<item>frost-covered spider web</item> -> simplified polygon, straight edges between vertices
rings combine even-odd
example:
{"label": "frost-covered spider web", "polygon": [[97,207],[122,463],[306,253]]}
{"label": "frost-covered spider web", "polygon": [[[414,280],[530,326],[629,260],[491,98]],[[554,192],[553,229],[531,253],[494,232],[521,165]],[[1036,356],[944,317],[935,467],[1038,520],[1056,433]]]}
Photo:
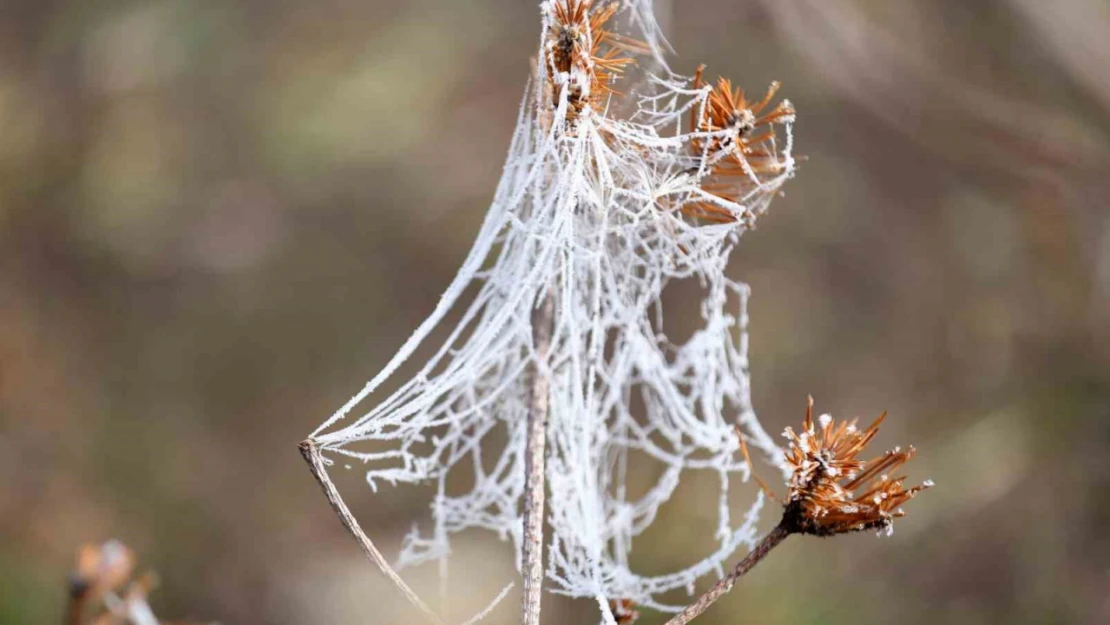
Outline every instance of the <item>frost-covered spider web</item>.
{"label": "frost-covered spider web", "polygon": [[[549,549],[546,572],[549,589],[569,595],[596,598],[602,605],[617,597],[665,610],[661,595],[723,570],[723,563],[739,548],[753,543],[762,496],[755,498],[742,520],[730,517],[729,480],[749,478],[733,427],[738,424],[751,445],[777,464],[781,453],[759,424],[750,399],[747,345],[747,287],[724,274],[731,249],[794,172],[788,118],[783,142],[767,141],[777,168],[772,176],[746,168],[731,195],[706,191],[702,186],[724,154],[700,152],[692,145],[719,145],[727,133],[693,133],[687,118],[705,107],[710,88],[694,89],[690,80],[671,73],[662,57],[663,45],[648,0],[632,0],[621,14],[650,53],[641,61],[656,68],[634,89],[622,84],[634,112],[623,120],[590,106],[568,122],[568,86],[589,84],[576,70],[555,76],[551,65],[539,62],[522,106],[500,184],[470,253],[434,310],[377,376],[311,435],[323,453],[365,461],[368,484],[435,483],[430,530],[408,535],[398,562],[404,567],[446,557],[453,533],[482,527],[512,540],[520,560],[529,384],[535,374],[550,379],[547,466]],[[719,475],[717,548],[670,575],[642,576],[629,568],[629,551],[691,470]],[[701,325],[690,338],[678,344],[663,334],[662,290],[676,280],[696,280],[702,288]],[[377,391],[438,330],[448,336],[416,373],[385,398]],[[533,347],[533,312],[549,296],[554,303],[551,348],[542,359]],[[659,465],[655,485],[633,496],[625,485],[629,460],[633,453]],[[682,213],[686,205],[709,202],[736,216],[734,223],[708,224]],[[545,3],[541,53],[553,27],[549,2]],[[452,492],[460,480],[470,485],[464,492]]]}

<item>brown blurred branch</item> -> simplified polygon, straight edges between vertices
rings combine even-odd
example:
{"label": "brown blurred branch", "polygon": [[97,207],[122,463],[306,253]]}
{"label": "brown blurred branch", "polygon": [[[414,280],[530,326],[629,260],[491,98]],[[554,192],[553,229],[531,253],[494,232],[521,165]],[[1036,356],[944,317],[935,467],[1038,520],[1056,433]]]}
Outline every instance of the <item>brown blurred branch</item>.
{"label": "brown blurred branch", "polygon": [[368,558],[387,576],[415,608],[421,612],[427,621],[436,625],[444,625],[437,615],[426,605],[395,571],[361,528],[358,522],[344,502],[327,473],[326,467],[315,440],[310,437],[299,444],[299,448],[329,502],[346,529],[356,540]]}
{"label": "brown blurred branch", "polygon": [[120,541],[112,539],[99,544],[87,543],[79,548],[74,569],[69,576],[68,602],[63,621],[65,625],[148,625],[189,625],[182,621],[164,621],[157,618],[149,605],[148,597],[157,585],[157,577],[152,571],[133,577],[136,561],[135,553]]}
{"label": "brown blurred branch", "polygon": [[65,625],[82,625],[82,617],[86,608],[86,600],[88,596],[89,586],[77,577],[73,577],[70,581],[69,588],[69,596],[66,613],[64,621]]}
{"label": "brown blurred branch", "polygon": [[533,315],[533,340],[536,352],[536,362],[531,381],[530,404],[527,425],[527,445],[525,455],[526,473],[523,524],[521,573],[523,577],[522,620],[523,625],[539,625],[543,575],[543,533],[545,494],[545,463],[546,429],[550,381],[546,369],[546,360],[553,332],[554,298],[549,292]]}

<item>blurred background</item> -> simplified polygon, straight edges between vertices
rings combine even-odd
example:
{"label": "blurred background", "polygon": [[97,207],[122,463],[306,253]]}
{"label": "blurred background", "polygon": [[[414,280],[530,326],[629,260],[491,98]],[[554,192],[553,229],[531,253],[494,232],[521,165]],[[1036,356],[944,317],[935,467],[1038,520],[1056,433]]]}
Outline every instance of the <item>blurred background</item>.
{"label": "blurred background", "polygon": [[[498,178],[539,31],[536,0],[96,0],[4,0],[0,29],[0,624],[60,622],[74,553],[82,542],[121,538],[162,578],[152,602],[161,616],[247,624],[414,623],[416,618],[346,536],[297,453],[295,444],[375,373],[432,307],[470,245]],[[916,444],[911,481],[933,478],[939,486],[916,501],[892,538],[791,539],[705,617],[703,623],[1110,623],[1110,35],[1110,6],[1103,0],[935,0],[894,3],[859,0],[674,0],[666,10],[676,70],[690,74],[700,61],[758,94],[775,78],[799,111],[796,141],[808,160],[756,232],[744,237],[731,274],[751,283],[754,405],[771,432],[802,418],[807,393],[837,417],[891,415],[876,445]],[[714,526],[715,482],[692,480],[640,545],[637,567],[660,573],[699,559]],[[454,622],[486,603],[513,575],[509,546],[486,534],[467,535],[455,545],[446,611]],[[358,472],[336,471],[340,489],[386,554],[396,554],[402,534],[427,514],[427,492],[399,487],[373,496]],[[597,610],[588,603],[549,598],[546,623],[591,623]],[[406,573],[421,592],[436,595],[435,566]],[[489,622],[516,622],[515,594]]]}

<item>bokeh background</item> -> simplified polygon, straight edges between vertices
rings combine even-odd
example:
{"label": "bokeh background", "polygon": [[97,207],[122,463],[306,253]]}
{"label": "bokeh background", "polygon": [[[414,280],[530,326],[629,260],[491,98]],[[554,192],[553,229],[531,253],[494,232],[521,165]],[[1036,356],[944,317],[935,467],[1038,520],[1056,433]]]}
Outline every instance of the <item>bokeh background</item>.
{"label": "bokeh background", "polygon": [[[297,452],[295,444],[379,368],[436,301],[468,247],[497,181],[539,29],[535,0],[4,0],[0,17],[0,624],[60,622],[68,570],[78,545],[115,536],[135,548],[163,581],[153,600],[159,615],[243,624],[410,623],[415,616],[365,561],[330,511]],[[891,3],[866,0],[674,0],[664,9],[680,72],[702,63],[759,93],[775,78],[799,110],[798,149],[809,158],[755,233],[744,237],[731,274],[751,282],[755,406],[771,431],[801,418],[807,393],[838,417],[892,412],[878,445],[917,444],[910,479],[937,481],[890,537],[788,540],[701,623],[1107,623],[1110,619],[1110,7],[1104,0],[935,0]],[[642,571],[667,571],[699,558],[714,525],[713,483],[693,480],[637,549]],[[479,533],[458,541],[448,585],[452,621],[487,602],[513,575],[507,544]],[[393,488],[373,497],[357,472],[339,473],[339,486],[387,554],[427,511],[426,492]],[[591,605],[550,598],[547,623],[593,623]],[[419,590],[436,596],[432,566],[409,574]],[[489,622],[514,623],[518,607],[504,604]]]}

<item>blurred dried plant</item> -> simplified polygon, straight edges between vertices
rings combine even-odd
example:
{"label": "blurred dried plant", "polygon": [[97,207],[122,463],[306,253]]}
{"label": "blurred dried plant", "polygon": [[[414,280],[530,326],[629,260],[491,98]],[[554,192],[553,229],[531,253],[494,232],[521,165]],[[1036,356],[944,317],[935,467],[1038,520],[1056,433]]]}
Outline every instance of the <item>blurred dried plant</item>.
{"label": "blurred dried plant", "polygon": [[610,609],[616,621],[617,625],[630,625],[636,621],[640,616],[639,612],[635,609],[636,605],[632,600],[626,599],[610,600]]}
{"label": "blurred dried plant", "polygon": [[[78,550],[75,567],[69,578],[69,601],[66,613],[66,625],[174,625],[169,621],[160,621],[155,615],[148,602],[148,596],[157,585],[157,577],[150,571],[133,578],[137,560],[134,552],[117,540],[110,540],[100,544],[85,544]],[[180,625],[188,625],[182,622],[176,622]]]}
{"label": "blurred dried plant", "polygon": [[[818,70],[819,76],[852,102],[899,134],[903,134],[935,156],[968,173],[1002,175],[1021,180],[1094,166],[1105,167],[1106,146],[1100,146],[1063,111],[1003,94],[940,65],[926,46],[909,44],[906,37],[876,15],[875,5],[849,0],[757,0],[779,40]],[[1109,11],[1099,0],[1075,0],[1063,3],[1048,3],[1035,0],[1006,0],[1054,53],[1061,66],[1106,106],[1110,100],[1110,81],[1103,70],[1110,51],[1102,36]],[[938,37],[931,38],[931,45],[943,45]]]}

